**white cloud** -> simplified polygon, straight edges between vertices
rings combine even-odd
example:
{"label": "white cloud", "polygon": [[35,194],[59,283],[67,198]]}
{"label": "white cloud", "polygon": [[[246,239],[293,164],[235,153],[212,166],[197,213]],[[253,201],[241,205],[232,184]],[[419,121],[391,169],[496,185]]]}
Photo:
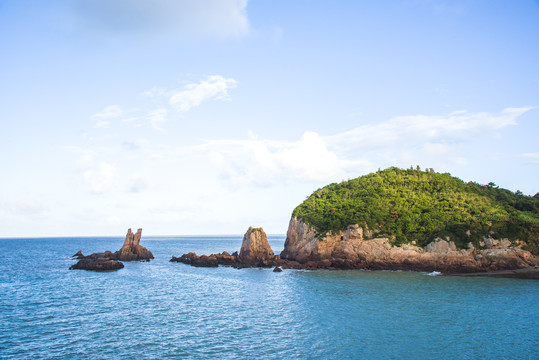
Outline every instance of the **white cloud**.
{"label": "white cloud", "polygon": [[[320,183],[343,180],[350,173],[369,166],[368,162],[363,160],[353,161],[340,159],[334,152],[327,148],[327,144],[320,135],[314,132],[305,132],[301,139],[297,141],[278,141],[259,139],[250,132],[247,140],[223,140],[209,141],[202,145],[188,149],[198,156],[204,156],[220,173],[220,178],[227,184],[233,187],[240,187],[250,185],[265,187],[292,180]],[[184,152],[178,149],[174,152],[182,157],[187,156]]]}
{"label": "white cloud", "polygon": [[329,151],[325,142],[316,132],[305,132],[301,140],[297,143],[290,147],[286,147],[279,150],[276,155],[277,160],[283,165],[285,171],[293,173],[296,177],[304,179],[309,181],[320,182],[335,180],[335,178],[345,176],[345,164],[333,152]]}
{"label": "white cloud", "polygon": [[325,139],[331,147],[347,151],[365,149],[384,148],[408,146],[421,146],[426,143],[440,143],[455,141],[461,141],[480,132],[497,130],[509,125],[515,125],[517,117],[532,109],[530,106],[520,108],[508,108],[497,114],[484,112],[472,113],[465,111],[459,111],[444,115],[427,116],[423,115],[397,117],[375,125],[363,125],[341,134],[325,137]]}
{"label": "white cloud", "polygon": [[231,78],[225,78],[218,75],[209,76],[198,83],[192,83],[185,86],[185,89],[174,93],[170,96],[169,102],[171,106],[180,112],[188,112],[191,108],[199,106],[204,101],[211,99],[225,100],[229,98],[227,90],[236,86],[237,81]]}
{"label": "white cloud", "polygon": [[498,130],[506,126],[516,124],[516,118],[532,108],[508,108],[499,113],[472,113],[465,111],[454,112],[444,116],[406,116],[395,118],[379,124],[362,126],[333,136],[321,136],[317,133],[308,131],[297,141],[279,141],[260,139],[250,132],[247,140],[225,140],[211,141],[188,150],[184,148],[168,152],[168,156],[205,156],[221,173],[221,179],[234,187],[244,186],[250,184],[257,186],[271,186],[276,183],[291,180],[325,183],[358,176],[363,173],[374,170],[380,166],[407,166],[427,161],[432,165],[433,160],[436,166],[444,163],[462,165],[468,162],[467,156],[458,150],[464,144],[470,143],[478,133]]}
{"label": "white cloud", "polygon": [[214,37],[235,37],[247,34],[249,27],[246,8],[247,0],[142,0],[78,0],[75,4],[75,8],[81,17],[87,21],[91,28],[99,31],[104,30],[118,34],[153,35],[167,38]]}
{"label": "white cloud", "polygon": [[117,118],[123,115],[124,113],[120,106],[116,105],[111,105],[102,110],[101,112],[94,115],[92,117],[96,122],[96,128],[107,128],[110,124],[110,120]]}
{"label": "white cloud", "polygon": [[150,112],[146,117],[149,121],[152,127],[158,130],[162,130],[161,126],[159,125],[163,123],[166,121],[168,112],[167,109],[161,108],[160,108]]}
{"label": "white cloud", "polygon": [[105,162],[101,162],[98,166],[90,170],[85,171],[83,175],[85,181],[88,186],[90,191],[96,194],[103,193],[111,189],[114,182],[116,170],[114,166],[110,164]]}
{"label": "white cloud", "polygon": [[[271,187],[278,183],[297,182],[327,183],[355,177],[381,167],[394,166],[405,167],[418,164],[438,168],[467,163],[469,156],[466,152],[466,146],[476,142],[478,134],[484,139],[486,133],[495,134],[504,127],[516,124],[516,118],[531,108],[509,108],[497,113],[471,113],[463,110],[445,115],[427,116],[402,116],[374,125],[365,125],[331,136],[322,136],[316,132],[308,131],[297,141],[283,141],[259,138],[250,131],[246,138],[233,140],[228,139],[207,141],[199,145],[181,146],[145,143],[143,152],[133,155],[133,151],[126,152],[124,159],[111,157],[118,163],[133,162],[139,164],[144,158],[156,166],[196,169],[199,173],[204,166],[205,176],[219,178],[222,184],[232,189],[252,186],[259,187]],[[226,92],[226,86],[214,85],[225,80],[221,77],[213,77],[214,81],[205,81],[187,86],[183,92],[192,91],[194,95],[178,97],[178,103],[186,104],[184,110],[208,98],[223,96]],[[111,165],[101,164],[97,170],[95,166],[83,174],[92,192],[99,193],[110,189],[115,170]],[[122,186],[132,192],[139,192],[148,188],[153,183],[160,184],[150,171],[148,177],[133,179]],[[159,108],[146,115],[147,119],[153,127],[160,128],[169,113],[166,108]],[[125,141],[119,145],[120,149],[109,148],[109,151],[141,149],[130,142]],[[168,97],[170,93],[159,91],[152,92],[159,97]],[[84,152],[91,155],[85,169],[92,165],[95,154]],[[103,154],[99,154],[99,158],[108,158]]]}
{"label": "white cloud", "polygon": [[218,75],[211,75],[196,83],[190,83],[186,85],[181,89],[175,90],[168,90],[163,88],[155,87],[147,91],[142,92],[136,108],[124,110],[118,105],[113,105],[109,106],[100,112],[92,116],[92,119],[96,121],[96,128],[108,128],[113,120],[119,120],[124,123],[134,127],[139,127],[148,125],[157,130],[164,130],[163,125],[169,118],[173,118],[175,114],[184,114],[194,108],[200,106],[205,102],[211,100],[230,100],[228,90],[236,87],[237,81],[232,78],[228,78]]}

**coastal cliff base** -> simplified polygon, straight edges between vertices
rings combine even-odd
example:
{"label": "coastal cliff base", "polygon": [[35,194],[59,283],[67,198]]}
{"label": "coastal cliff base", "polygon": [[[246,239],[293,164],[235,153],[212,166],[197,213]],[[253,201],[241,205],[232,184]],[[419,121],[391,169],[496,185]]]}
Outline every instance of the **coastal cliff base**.
{"label": "coastal cliff base", "polygon": [[284,249],[280,255],[274,255],[269,246],[266,235],[263,230],[250,228],[244,237],[240,253],[224,253],[199,256],[192,252],[171,259],[172,262],[179,262],[198,267],[216,267],[220,265],[231,266],[238,268],[251,267],[273,267],[281,269],[345,269],[414,271],[431,272],[435,271],[447,274],[485,274],[500,271],[499,276],[533,278],[539,277],[539,272],[536,267],[539,263],[538,259],[529,252],[518,247],[514,247],[505,239],[500,240],[484,238],[484,249],[476,249],[472,245],[467,249],[458,249],[453,242],[448,239],[437,238],[424,248],[408,244],[394,247],[386,237],[376,237],[372,231],[365,230],[357,225],[351,225],[345,231],[320,237],[315,230],[301,220],[293,217],[290,222]]}
{"label": "coastal cliff base", "polygon": [[514,246],[506,239],[497,240],[487,237],[483,239],[484,248],[478,250],[470,243],[468,249],[458,249],[453,242],[448,239],[438,238],[423,248],[410,244],[399,246],[392,246],[388,237],[377,237],[374,232],[364,229],[357,225],[350,225],[346,231],[321,236],[311,227],[300,219],[293,217],[290,221],[284,248],[280,255],[280,259],[298,262],[307,268],[328,268],[351,269],[432,271],[440,271],[446,273],[470,273],[505,270],[512,270],[533,267],[539,264],[537,257],[533,256],[530,252]]}

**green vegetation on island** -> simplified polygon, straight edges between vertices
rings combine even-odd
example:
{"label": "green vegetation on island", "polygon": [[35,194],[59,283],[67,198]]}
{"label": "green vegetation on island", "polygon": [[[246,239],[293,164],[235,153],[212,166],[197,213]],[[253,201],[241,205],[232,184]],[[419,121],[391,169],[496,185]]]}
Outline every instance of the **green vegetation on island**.
{"label": "green vegetation on island", "polygon": [[317,190],[292,211],[294,215],[316,229],[321,236],[327,232],[336,232],[344,230],[351,224],[357,224],[368,227],[390,237],[395,244],[414,243],[424,246],[437,237],[450,236],[458,247],[465,248],[470,241],[478,248],[483,236],[491,235],[496,238],[507,238],[515,243],[519,242],[526,249],[535,254],[539,254],[539,195],[530,196],[497,187],[494,183],[483,185],[473,182],[465,182],[447,173],[436,173],[431,169],[427,171],[412,169],[405,170],[393,167],[354,179],[329,185]]}

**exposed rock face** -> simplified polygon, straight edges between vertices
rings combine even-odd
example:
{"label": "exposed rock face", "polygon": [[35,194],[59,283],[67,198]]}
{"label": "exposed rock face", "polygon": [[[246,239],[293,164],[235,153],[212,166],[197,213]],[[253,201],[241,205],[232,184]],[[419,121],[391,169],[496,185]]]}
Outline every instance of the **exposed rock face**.
{"label": "exposed rock face", "polygon": [[399,247],[390,245],[388,238],[374,238],[372,232],[364,230],[357,225],[352,225],[345,231],[333,235],[329,233],[319,237],[315,230],[301,220],[294,217],[290,221],[284,250],[280,254],[281,259],[296,261],[308,268],[374,269],[458,272],[463,273],[485,271],[517,269],[535,265],[539,262],[532,254],[519,248],[510,247],[511,243],[507,241],[485,240],[485,244],[492,247],[482,250],[471,248],[467,250],[458,250],[453,242],[438,238],[424,249],[411,245],[406,245]]}
{"label": "exposed rock face", "polygon": [[179,257],[172,257],[171,262],[180,262],[194,266],[205,267],[215,267],[219,265],[224,265],[233,266],[238,268],[247,267],[270,267],[275,266],[276,262],[279,258],[274,256],[273,252],[267,240],[267,236],[262,228],[254,228],[250,227],[244,236],[239,256],[237,252],[231,255],[226,252],[219,254],[212,254],[208,256],[204,255],[199,256],[192,252],[183,255]]}
{"label": "exposed rock face", "polygon": [[130,228],[128,231],[125,241],[121,249],[115,252],[107,251],[103,253],[96,253],[86,256],[83,255],[80,249],[73,257],[80,260],[78,263],[70,267],[70,269],[77,269],[97,271],[104,271],[117,270],[122,268],[125,266],[119,261],[148,261],[154,258],[153,254],[144,247],[139,244],[141,237],[142,229],[138,229],[137,233],[133,234]]}
{"label": "exposed rock face", "polygon": [[264,265],[268,266],[273,260],[274,254],[267,240],[267,236],[262,228],[254,228],[250,227],[244,236],[238,259],[241,262],[246,265]]}
{"label": "exposed rock face", "polygon": [[124,243],[121,249],[116,252],[119,261],[137,261],[143,260],[148,261],[154,258],[153,254],[148,250],[144,247],[139,244],[140,242],[142,230],[140,227],[135,235],[130,228],[128,230]]}

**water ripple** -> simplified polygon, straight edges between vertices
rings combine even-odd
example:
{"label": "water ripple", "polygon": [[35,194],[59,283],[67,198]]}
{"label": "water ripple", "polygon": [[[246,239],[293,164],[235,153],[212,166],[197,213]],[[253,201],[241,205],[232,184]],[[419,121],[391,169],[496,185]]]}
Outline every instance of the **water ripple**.
{"label": "water ripple", "polygon": [[[537,348],[539,336],[539,282],[511,279],[430,277],[420,273],[347,271],[288,271],[273,273],[271,269],[195,268],[168,261],[171,256],[192,251],[206,253],[237,250],[241,243],[241,237],[217,241],[209,239],[201,240],[156,239],[145,244],[157,258],[149,263],[126,263],[125,268],[109,274],[66,270],[73,261],[65,256],[82,248],[85,253],[117,248],[122,239],[114,238],[0,240],[0,359],[34,358],[121,359],[206,358],[235,359],[257,358],[272,359],[294,358],[321,359],[375,358],[380,359],[429,359],[434,358],[475,359],[480,358],[539,359]],[[282,248],[282,239],[272,239],[273,248]]]}

